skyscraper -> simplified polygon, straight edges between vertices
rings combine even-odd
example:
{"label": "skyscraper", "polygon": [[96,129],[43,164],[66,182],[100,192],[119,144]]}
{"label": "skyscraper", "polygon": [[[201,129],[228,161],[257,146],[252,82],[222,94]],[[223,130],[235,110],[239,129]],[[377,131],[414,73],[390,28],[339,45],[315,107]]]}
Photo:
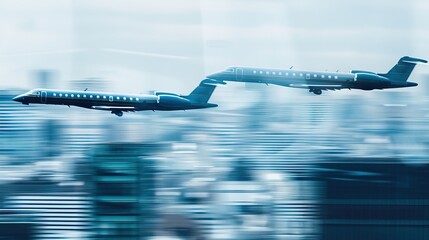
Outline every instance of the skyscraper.
{"label": "skyscraper", "polygon": [[104,239],[140,239],[143,237],[151,236],[155,217],[154,210],[154,184],[155,175],[153,163],[149,158],[158,146],[145,144],[125,144],[127,143],[115,144],[114,143],[100,145],[95,148],[91,158],[93,166],[93,178],[95,233],[96,237]]}

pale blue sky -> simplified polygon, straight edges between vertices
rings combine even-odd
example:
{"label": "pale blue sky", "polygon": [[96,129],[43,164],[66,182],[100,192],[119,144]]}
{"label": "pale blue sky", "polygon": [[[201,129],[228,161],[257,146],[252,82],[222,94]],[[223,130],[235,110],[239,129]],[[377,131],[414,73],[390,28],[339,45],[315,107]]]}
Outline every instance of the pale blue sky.
{"label": "pale blue sky", "polygon": [[[187,92],[207,74],[234,65],[286,68],[292,65],[299,69],[336,70],[348,71],[352,68],[386,71],[404,54],[429,59],[429,14],[429,4],[422,0],[407,1],[309,0],[297,1],[219,0],[215,1],[203,0],[116,1],[96,0],[36,0],[0,0],[0,87],[35,87],[30,74],[34,69],[51,69],[58,72],[59,79],[57,87],[67,87],[67,80],[93,77],[105,78],[119,91],[144,91],[154,89]],[[429,72],[427,68],[418,68],[419,73]]]}

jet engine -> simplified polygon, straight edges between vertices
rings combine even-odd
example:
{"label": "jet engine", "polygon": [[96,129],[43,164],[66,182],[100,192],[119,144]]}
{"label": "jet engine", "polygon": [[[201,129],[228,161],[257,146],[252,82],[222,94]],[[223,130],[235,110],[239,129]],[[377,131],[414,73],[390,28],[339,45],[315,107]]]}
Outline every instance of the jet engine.
{"label": "jet engine", "polygon": [[354,81],[358,87],[364,90],[381,89],[389,86],[391,83],[389,79],[378,75],[373,73],[368,72],[364,73],[363,72],[359,73],[356,73],[355,76]]}
{"label": "jet engine", "polygon": [[162,93],[164,94],[157,94],[159,97],[159,106],[161,106],[170,109],[182,109],[187,106],[191,105],[191,103],[188,99],[178,96],[180,95],[174,94],[166,94]]}
{"label": "jet engine", "polygon": [[361,70],[351,70],[350,72],[354,74],[359,73],[376,74],[377,74],[377,73],[369,71]]}
{"label": "jet engine", "polygon": [[157,92],[156,90],[155,95],[157,95],[158,96],[163,95],[176,96],[180,96],[178,94],[166,92]]}

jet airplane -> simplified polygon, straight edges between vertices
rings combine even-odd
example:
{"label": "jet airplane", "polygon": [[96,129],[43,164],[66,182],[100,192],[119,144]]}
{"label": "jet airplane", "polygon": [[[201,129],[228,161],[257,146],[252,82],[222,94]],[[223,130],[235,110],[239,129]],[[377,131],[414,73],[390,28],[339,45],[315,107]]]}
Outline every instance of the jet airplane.
{"label": "jet airplane", "polygon": [[121,117],[124,112],[129,112],[149,110],[170,111],[209,108],[217,107],[217,104],[207,103],[219,82],[208,79],[204,79],[189,95],[181,95],[173,93],[163,92],[154,92],[154,94],[128,94],[101,92],[79,91],[75,91],[48,89],[34,89],[13,98],[13,100],[25,104],[45,104],[60,105],[75,106],[90,109],[110,111],[111,113]]}
{"label": "jet airplane", "polygon": [[209,75],[207,78],[221,82],[225,81],[240,82],[246,82],[270,84],[296,88],[305,88],[317,95],[322,94],[322,90],[357,89],[366,90],[413,87],[419,84],[407,81],[416,64],[421,63],[427,63],[427,60],[405,56],[401,58],[395,66],[388,73],[378,73],[369,71],[357,70],[351,70],[350,73],[328,72],[301,71],[292,69],[292,68],[285,70],[261,68],[241,67],[230,67],[223,71]]}

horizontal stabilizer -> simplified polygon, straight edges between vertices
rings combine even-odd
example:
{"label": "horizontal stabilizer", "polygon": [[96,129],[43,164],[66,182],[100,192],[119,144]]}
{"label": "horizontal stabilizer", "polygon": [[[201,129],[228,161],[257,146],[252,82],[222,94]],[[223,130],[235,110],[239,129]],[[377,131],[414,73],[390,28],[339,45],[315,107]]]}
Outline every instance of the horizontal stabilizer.
{"label": "horizontal stabilizer", "polygon": [[406,56],[402,58],[401,58],[398,63],[400,62],[409,63],[417,64],[420,63],[428,63],[428,61],[424,59],[415,58]]}
{"label": "horizontal stabilizer", "polygon": [[205,79],[200,83],[206,84],[204,85],[208,85],[217,86],[224,85],[228,84],[226,82],[212,79]]}

